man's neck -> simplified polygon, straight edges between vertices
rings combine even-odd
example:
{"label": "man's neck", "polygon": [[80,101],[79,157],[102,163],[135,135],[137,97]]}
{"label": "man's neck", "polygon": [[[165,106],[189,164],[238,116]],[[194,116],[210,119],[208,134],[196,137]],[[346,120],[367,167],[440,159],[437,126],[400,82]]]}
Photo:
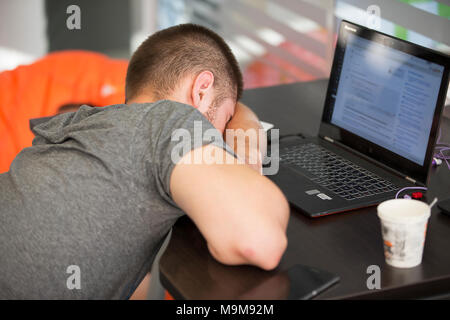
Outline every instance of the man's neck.
{"label": "man's neck", "polygon": [[152,103],[158,100],[154,98],[154,97],[146,95],[141,95],[143,96],[138,96],[127,101],[126,104],[128,105],[136,103],[142,104],[140,103]]}

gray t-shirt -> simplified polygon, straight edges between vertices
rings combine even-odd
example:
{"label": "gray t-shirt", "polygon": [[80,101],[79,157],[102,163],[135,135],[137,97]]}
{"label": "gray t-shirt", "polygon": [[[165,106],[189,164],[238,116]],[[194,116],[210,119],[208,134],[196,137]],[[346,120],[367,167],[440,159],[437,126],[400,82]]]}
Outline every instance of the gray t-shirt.
{"label": "gray t-shirt", "polygon": [[[171,139],[172,131],[179,128],[190,133],[192,141],[190,150],[197,146],[194,142],[194,127],[200,123],[203,129],[214,129],[211,123],[193,107],[165,100],[150,104],[115,105],[103,108],[81,107],[78,112],[59,115],[33,129],[36,136],[32,147],[24,149],[14,160],[9,172],[0,175],[0,298],[18,298],[119,299],[128,298],[148,271],[165,236],[176,221],[183,213],[171,199],[169,187],[170,176],[175,164],[171,159],[172,150],[180,143]],[[226,148],[222,139],[212,139],[202,138],[200,145],[211,143]],[[79,283],[82,289],[76,288]]]}

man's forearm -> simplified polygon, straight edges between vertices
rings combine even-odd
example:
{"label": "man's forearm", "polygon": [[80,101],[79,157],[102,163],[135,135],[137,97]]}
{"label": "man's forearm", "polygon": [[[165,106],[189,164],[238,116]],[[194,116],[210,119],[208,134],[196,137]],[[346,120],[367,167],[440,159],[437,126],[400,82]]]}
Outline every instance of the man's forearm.
{"label": "man's forearm", "polygon": [[262,171],[262,161],[265,155],[267,144],[267,138],[256,114],[240,102],[236,106],[235,114],[227,125],[224,134],[225,141],[231,146],[232,146],[236,154],[249,166],[261,173]]}

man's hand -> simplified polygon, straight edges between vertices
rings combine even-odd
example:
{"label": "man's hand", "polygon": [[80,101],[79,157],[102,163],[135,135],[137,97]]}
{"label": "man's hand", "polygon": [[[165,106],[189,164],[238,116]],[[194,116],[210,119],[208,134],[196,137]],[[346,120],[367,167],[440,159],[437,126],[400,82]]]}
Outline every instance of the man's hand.
{"label": "man's hand", "polygon": [[226,126],[224,134],[224,138],[227,144],[231,146],[236,154],[249,166],[261,174],[262,174],[262,164],[267,148],[267,138],[257,116],[246,106],[239,102],[238,102],[233,116]]}
{"label": "man's hand", "polygon": [[[210,145],[194,150],[184,156],[174,169],[171,177],[170,188],[172,198],[185,213],[193,220],[206,240],[211,254],[220,262],[231,265],[242,264],[252,264],[267,270],[275,268],[278,264],[287,246],[286,229],[289,216],[289,206],[284,196],[275,184],[246,165],[236,163],[236,159],[222,149],[214,146]],[[207,160],[199,164],[189,163],[188,159],[205,159],[205,155],[209,155],[214,159],[224,159],[223,164],[216,163],[212,164]],[[199,158],[196,158],[196,153],[201,153]]]}

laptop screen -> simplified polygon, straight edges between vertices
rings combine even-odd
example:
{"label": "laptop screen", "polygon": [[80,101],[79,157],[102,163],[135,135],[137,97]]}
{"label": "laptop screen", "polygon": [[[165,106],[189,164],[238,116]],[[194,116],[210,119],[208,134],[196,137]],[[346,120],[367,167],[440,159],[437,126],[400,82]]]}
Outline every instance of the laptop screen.
{"label": "laptop screen", "polygon": [[348,32],[341,57],[335,62],[339,63],[340,74],[331,96],[331,123],[357,135],[407,159],[422,166],[424,162],[430,133],[444,70],[443,66],[420,58],[381,43],[370,40]]}

